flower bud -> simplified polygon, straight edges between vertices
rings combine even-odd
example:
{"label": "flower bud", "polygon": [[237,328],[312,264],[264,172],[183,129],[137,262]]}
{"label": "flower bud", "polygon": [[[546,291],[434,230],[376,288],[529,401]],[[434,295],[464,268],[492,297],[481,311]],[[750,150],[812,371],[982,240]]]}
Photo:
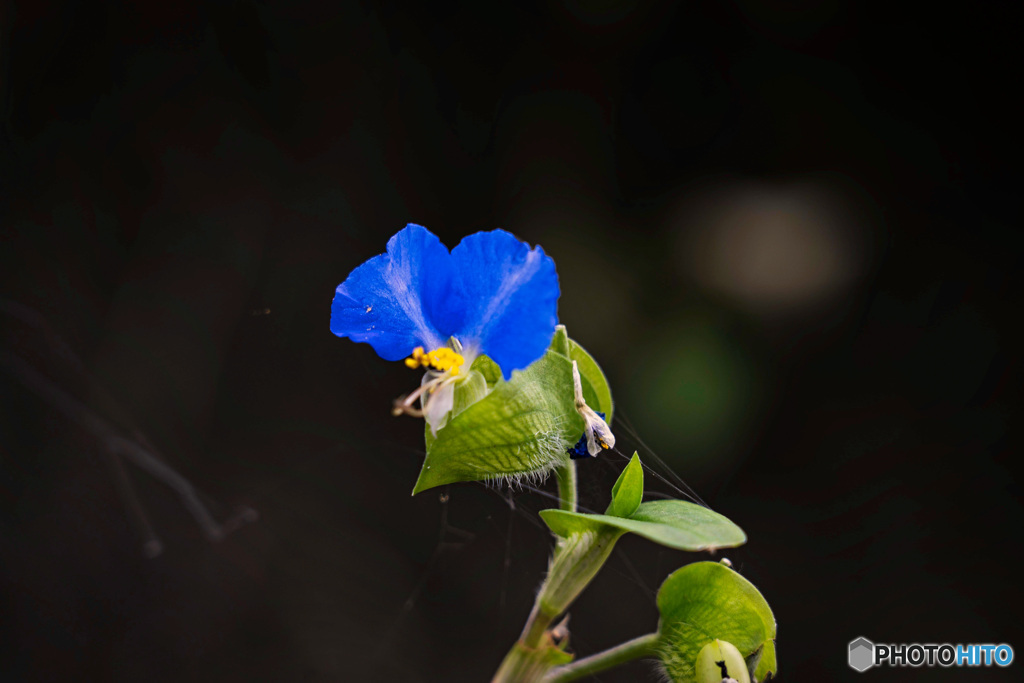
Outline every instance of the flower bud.
{"label": "flower bud", "polygon": [[736,647],[727,641],[715,640],[709,643],[698,653],[695,672],[697,683],[722,683],[726,681],[738,683],[750,683],[749,673],[744,658]]}

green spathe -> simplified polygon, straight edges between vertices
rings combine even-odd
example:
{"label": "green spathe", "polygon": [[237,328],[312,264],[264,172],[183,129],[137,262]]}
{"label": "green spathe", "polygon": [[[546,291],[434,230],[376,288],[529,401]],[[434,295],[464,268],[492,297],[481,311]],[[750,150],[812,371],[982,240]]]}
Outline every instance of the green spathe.
{"label": "green spathe", "polygon": [[[413,493],[446,484],[463,481],[496,480],[545,475],[554,468],[568,462],[567,447],[578,440],[585,426],[574,405],[571,356],[588,359],[589,355],[568,338],[560,325],[546,354],[523,371],[515,371],[509,381],[503,381],[497,368],[489,358],[478,357],[470,371],[480,376],[490,389],[481,399],[482,386],[477,379],[472,385],[474,392],[473,400],[464,402],[461,387],[456,392],[456,411],[434,439],[428,434],[426,440],[427,454]],[[591,358],[586,368],[580,367],[585,399],[596,409],[611,414],[611,400],[607,381]]]}
{"label": "green spathe", "polygon": [[695,683],[700,680],[696,674],[697,659],[701,649],[716,639],[730,642],[747,661],[748,670],[752,661],[751,656],[761,652],[753,680],[760,682],[775,672],[773,640],[776,632],[775,620],[767,603],[756,588],[747,580],[725,565],[713,562],[698,562],[681,568],[668,577],[658,592],[658,607],[661,614],[658,652],[668,676],[676,683]]}

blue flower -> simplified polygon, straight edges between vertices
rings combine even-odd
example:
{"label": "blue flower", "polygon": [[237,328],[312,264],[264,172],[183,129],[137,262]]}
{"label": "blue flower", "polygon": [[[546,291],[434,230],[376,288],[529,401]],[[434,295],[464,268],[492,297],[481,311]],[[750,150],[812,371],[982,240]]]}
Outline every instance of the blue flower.
{"label": "blue flower", "polygon": [[[588,434],[584,433],[575,445],[567,449],[568,454],[572,460],[583,459],[594,457],[589,453],[588,446]],[[600,411],[595,411],[595,414],[603,420],[606,418],[606,414]]]}
{"label": "blue flower", "polygon": [[[467,368],[479,354],[486,354],[500,366],[506,380],[514,370],[524,368],[545,353],[557,323],[558,280],[553,260],[539,247],[533,249],[506,231],[496,230],[468,235],[450,252],[435,235],[421,225],[409,224],[389,240],[386,253],[373,257],[355,269],[337,289],[332,305],[331,330],[335,335],[370,344],[384,360],[406,359],[411,368],[421,366],[456,376],[464,358]],[[440,356],[433,352],[446,348],[453,337],[456,353]]]}

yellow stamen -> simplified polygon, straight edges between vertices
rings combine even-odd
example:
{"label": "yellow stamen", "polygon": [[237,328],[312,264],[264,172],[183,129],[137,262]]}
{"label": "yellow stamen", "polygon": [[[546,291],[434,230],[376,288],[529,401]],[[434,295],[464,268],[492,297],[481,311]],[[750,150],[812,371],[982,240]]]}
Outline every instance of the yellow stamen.
{"label": "yellow stamen", "polygon": [[425,367],[441,372],[446,372],[453,376],[458,375],[461,367],[465,361],[464,357],[449,347],[440,347],[425,354],[423,347],[416,347],[410,358],[405,359],[405,363],[409,368]]}

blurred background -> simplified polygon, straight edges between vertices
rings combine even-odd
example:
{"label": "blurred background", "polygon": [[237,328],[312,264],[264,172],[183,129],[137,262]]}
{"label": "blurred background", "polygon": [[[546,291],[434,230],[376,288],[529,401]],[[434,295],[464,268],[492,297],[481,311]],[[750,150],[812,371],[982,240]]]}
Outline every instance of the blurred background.
{"label": "blurred background", "polygon": [[[419,383],[414,373],[328,331],[333,288],[408,221],[426,225],[452,247],[469,232],[501,226],[552,254],[561,277],[560,319],[605,368],[617,401],[615,429],[623,454],[639,449],[653,496],[686,488],[746,529],[749,545],[721,554],[760,588],[776,612],[781,681],[855,680],[845,661],[848,641],[1024,644],[1018,576],[1024,517],[1009,428],[1020,396],[1020,166],[1010,152],[1019,124],[1020,44],[1010,2],[922,12],[893,3],[734,0],[700,5],[652,1],[379,4],[338,2],[84,3],[39,1],[0,5],[0,282],[0,587],[0,677],[5,681],[487,681],[525,620],[551,544],[535,513],[548,504],[541,492],[458,485],[409,497],[423,457],[422,424],[389,415],[390,401]],[[675,568],[700,558],[627,537],[572,610],[572,647],[583,656],[655,628],[657,586]],[[211,544],[170,487],[131,464],[115,467],[98,440],[26,385],[24,365],[126,434],[140,435],[197,488],[218,521],[251,506],[261,517]],[[613,454],[580,463],[582,505],[601,509],[624,460]],[[877,680],[974,681],[971,670],[884,669],[863,674]],[[655,680],[649,662],[602,675],[602,681]],[[145,558],[141,508],[164,546],[161,555]],[[985,681],[1014,680],[1012,669],[984,671]]]}

